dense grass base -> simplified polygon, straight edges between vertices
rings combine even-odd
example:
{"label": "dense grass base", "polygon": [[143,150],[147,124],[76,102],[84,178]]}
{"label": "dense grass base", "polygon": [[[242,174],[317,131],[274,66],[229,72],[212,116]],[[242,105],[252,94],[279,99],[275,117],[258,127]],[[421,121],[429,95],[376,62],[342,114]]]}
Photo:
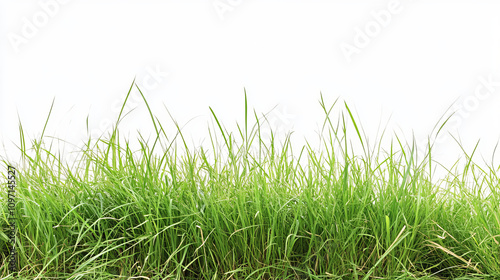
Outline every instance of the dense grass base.
{"label": "dense grass base", "polygon": [[[498,168],[481,169],[470,160],[465,163],[460,173],[450,173],[443,187],[430,182],[431,151],[419,163],[414,159],[415,147],[399,144],[386,150],[367,148],[347,105],[339,123],[333,124],[329,115],[332,110],[321,101],[326,117],[322,141],[324,149],[321,153],[307,146],[298,153],[292,153],[290,138],[280,145],[272,139],[266,143],[260,137],[261,119],[255,117],[255,125],[249,127],[245,102],[245,125],[235,134],[228,133],[213,114],[218,127],[211,134],[213,150],[188,149],[180,130],[175,140],[169,141],[160,123],[152,117],[158,136],[150,141],[139,138],[142,149],[133,152],[128,142],[120,139],[118,130],[94,143],[91,138],[74,165],[65,165],[57,154],[44,144],[43,136],[28,149],[22,136],[20,145],[25,167],[19,170],[17,194],[19,275],[28,279],[329,279],[500,279],[500,202]],[[8,234],[6,196],[2,194],[0,229],[0,275],[7,277]],[[347,133],[348,120],[366,153],[362,156],[349,153]],[[186,150],[181,154],[175,142]],[[307,164],[300,164],[301,159],[307,159]],[[216,140],[216,133],[222,142]]]}

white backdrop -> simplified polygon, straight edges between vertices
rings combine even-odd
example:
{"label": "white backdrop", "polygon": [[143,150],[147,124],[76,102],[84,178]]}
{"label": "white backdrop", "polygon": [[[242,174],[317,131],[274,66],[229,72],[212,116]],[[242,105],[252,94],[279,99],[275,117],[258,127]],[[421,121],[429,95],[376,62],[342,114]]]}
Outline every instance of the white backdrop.
{"label": "white backdrop", "polygon": [[[165,107],[182,126],[185,134],[195,146],[208,141],[207,127],[210,122],[210,105],[227,128],[236,132],[234,123],[243,121],[244,88],[248,93],[249,106],[260,114],[275,108],[268,116],[271,124],[280,133],[295,130],[293,142],[301,146],[304,138],[313,141],[324,117],[319,105],[320,91],[329,105],[339,96],[339,109],[345,101],[355,111],[371,141],[387,125],[389,139],[394,130],[411,142],[412,134],[422,144],[436,123],[449,107],[456,112],[435,148],[435,156],[444,163],[451,163],[459,157],[458,146],[449,133],[460,137],[469,153],[480,138],[480,154],[489,159],[500,135],[500,1],[473,1],[416,0],[352,1],[288,0],[130,1],[64,0],[14,1],[0,0],[0,100],[1,156],[16,161],[15,144],[19,143],[18,125],[21,121],[28,138],[40,135],[53,98],[55,103],[46,134],[60,137],[74,144],[88,138],[86,127],[87,115],[91,134],[98,135],[109,130],[134,77],[148,99],[153,110],[174,131]],[[134,91],[127,109],[136,108],[123,123],[123,128],[148,134],[151,128],[147,111],[138,93]]]}

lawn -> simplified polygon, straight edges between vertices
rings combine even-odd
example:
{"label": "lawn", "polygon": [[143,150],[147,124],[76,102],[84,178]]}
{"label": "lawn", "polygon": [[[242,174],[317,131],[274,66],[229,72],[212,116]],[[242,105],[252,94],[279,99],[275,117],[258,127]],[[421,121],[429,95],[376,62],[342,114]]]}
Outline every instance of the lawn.
{"label": "lawn", "polygon": [[[336,101],[329,106],[321,96],[319,108],[325,113],[321,134],[321,150],[306,145],[300,150],[292,149],[290,133],[280,142],[273,135],[269,141],[261,137],[263,118],[249,110],[245,93],[244,121],[236,131],[229,132],[211,108],[214,125],[209,131],[211,149],[190,147],[179,125],[176,135],[167,135],[161,121],[149,110],[156,133],[150,138],[125,139],[119,132],[119,122],[126,116],[123,107],[112,132],[97,139],[90,139],[80,148],[75,162],[65,162],[58,151],[50,146],[53,139],[44,135],[34,140],[25,139],[21,126],[18,146],[23,155],[20,162],[2,162],[17,167],[16,209],[17,221],[17,246],[19,279],[359,279],[500,279],[500,202],[499,167],[478,165],[472,160],[474,151],[464,151],[464,162],[449,168],[449,174],[437,184],[431,179],[437,163],[432,160],[432,143],[428,143],[425,157],[416,157],[417,145],[397,137],[386,147],[369,145],[349,107]],[[0,279],[12,279],[8,268],[9,238],[7,191],[1,193],[0,246]],[[335,106],[342,107],[342,114],[334,117],[330,114]],[[354,153],[353,144],[362,147],[363,153]],[[131,149],[133,141],[140,144],[140,149]],[[6,174],[1,185],[6,190]]]}

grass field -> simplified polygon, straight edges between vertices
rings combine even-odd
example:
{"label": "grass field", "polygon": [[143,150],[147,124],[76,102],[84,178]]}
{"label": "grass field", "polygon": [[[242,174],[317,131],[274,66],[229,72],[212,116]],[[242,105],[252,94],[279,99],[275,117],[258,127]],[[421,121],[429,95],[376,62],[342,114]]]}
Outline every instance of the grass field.
{"label": "grass field", "polygon": [[[215,126],[209,133],[212,149],[190,149],[179,127],[177,135],[167,135],[162,124],[150,111],[156,134],[150,139],[122,139],[117,125],[111,134],[99,139],[91,139],[80,151],[76,161],[66,164],[44,135],[34,140],[26,140],[21,127],[19,147],[23,155],[21,163],[4,162],[18,167],[17,196],[17,244],[19,279],[363,279],[500,279],[500,202],[499,167],[481,167],[472,161],[473,151],[464,151],[466,162],[453,168],[439,186],[431,180],[434,167],[431,142],[425,158],[415,160],[416,147],[396,137],[393,145],[369,147],[347,104],[326,105],[321,97],[320,105],[325,114],[321,141],[323,149],[319,151],[307,145],[300,151],[292,150],[289,136],[282,144],[274,140],[264,141],[261,136],[262,118],[249,111],[245,95],[244,121],[235,132],[228,132],[212,110]],[[7,197],[4,190],[1,197],[0,242],[0,279],[11,279],[8,269],[8,250]],[[334,106],[343,106],[343,115],[334,118],[330,115]],[[351,140],[362,146],[365,153],[354,154]],[[140,143],[141,149],[131,150],[131,141]],[[119,121],[126,113],[121,110]]]}

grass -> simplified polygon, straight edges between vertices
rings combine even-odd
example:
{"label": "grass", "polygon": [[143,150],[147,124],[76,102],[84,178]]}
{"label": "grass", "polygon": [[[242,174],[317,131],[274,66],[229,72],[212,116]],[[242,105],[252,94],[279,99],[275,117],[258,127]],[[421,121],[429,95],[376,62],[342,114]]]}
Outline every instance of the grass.
{"label": "grass", "polygon": [[[215,126],[209,130],[211,149],[189,148],[179,125],[177,134],[169,136],[148,106],[155,132],[154,139],[137,138],[141,149],[133,150],[131,140],[122,138],[117,127],[124,116],[123,107],[112,134],[90,140],[80,149],[78,159],[67,164],[53,148],[44,133],[29,146],[20,125],[20,149],[23,159],[18,164],[17,210],[19,279],[361,279],[500,279],[500,193],[498,167],[483,168],[472,161],[473,153],[464,152],[467,161],[448,173],[441,186],[431,181],[436,164],[432,159],[432,142],[424,159],[417,160],[415,144],[406,144],[398,137],[387,148],[376,145],[371,148],[346,103],[338,118],[331,117],[333,106],[340,106],[337,101],[328,107],[321,96],[320,105],[325,114],[321,135],[321,149],[315,149],[308,144],[299,151],[293,151],[290,134],[280,144],[272,133],[269,142],[260,137],[265,119],[249,112],[245,93],[244,122],[235,132],[228,132],[211,108]],[[8,238],[6,192],[2,192],[0,228],[0,279],[11,279],[8,270]],[[355,155],[352,141],[361,146],[363,153]]]}

